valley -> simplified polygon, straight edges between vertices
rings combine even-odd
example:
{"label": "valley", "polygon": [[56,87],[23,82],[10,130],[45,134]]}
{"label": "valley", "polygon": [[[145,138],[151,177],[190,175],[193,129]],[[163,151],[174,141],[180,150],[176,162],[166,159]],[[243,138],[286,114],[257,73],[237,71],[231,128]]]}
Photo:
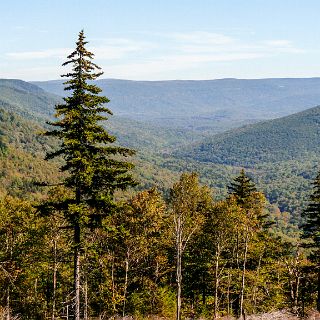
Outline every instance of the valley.
{"label": "valley", "polygon": [[[137,180],[141,181],[138,189],[154,186],[165,192],[181,172],[194,171],[198,173],[202,181],[216,190],[215,194],[218,199],[226,195],[228,183],[243,167],[266,195],[270,202],[282,210],[290,213],[292,223],[298,224],[310,190],[310,185],[318,169],[319,147],[317,143],[320,135],[320,107],[309,108],[310,104],[316,104],[320,99],[320,78],[312,79],[285,79],[243,80],[229,79],[206,81],[135,82],[120,80],[99,80],[99,84],[111,100],[110,105],[115,114],[106,122],[106,128],[117,137],[117,143],[134,149],[138,152],[135,158]],[[0,103],[3,109],[12,114],[13,120],[24,124],[17,128],[15,133],[3,130],[9,145],[22,149],[29,154],[39,149],[35,133],[45,126],[45,121],[52,119],[54,112],[54,105],[60,102],[63,93],[61,81],[38,82],[29,83],[18,80],[0,80]],[[204,116],[217,112],[223,113],[224,117],[217,118],[208,116],[205,120],[208,125],[204,125]],[[24,127],[34,131],[33,135],[18,133]],[[42,141],[42,152],[37,153],[37,157],[43,157],[47,148]],[[29,136],[28,140],[16,139],[15,135]],[[2,121],[2,127],[6,129],[7,115]],[[155,90],[162,97],[161,102],[155,95]],[[171,116],[167,122],[163,116]],[[271,120],[264,120],[268,117],[278,118]],[[249,124],[259,120],[263,120],[255,124]]]}

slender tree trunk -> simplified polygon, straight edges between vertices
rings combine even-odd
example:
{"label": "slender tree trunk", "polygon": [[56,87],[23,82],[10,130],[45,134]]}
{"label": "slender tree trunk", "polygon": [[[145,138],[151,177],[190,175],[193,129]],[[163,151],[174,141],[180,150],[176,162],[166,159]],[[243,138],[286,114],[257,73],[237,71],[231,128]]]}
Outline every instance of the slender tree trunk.
{"label": "slender tree trunk", "polygon": [[[253,289],[253,299],[252,297],[253,302],[254,310],[253,308],[254,313],[256,313],[257,299],[257,293],[258,289],[256,283],[256,281]],[[259,257],[259,260],[257,270],[257,281],[259,280],[260,274],[261,263],[263,254],[262,252]]]}
{"label": "slender tree trunk", "polygon": [[202,274],[202,301],[204,307],[206,304],[206,282],[205,271],[203,271]]}
{"label": "slender tree trunk", "polygon": [[34,282],[34,289],[35,301],[38,301],[38,291],[37,287],[38,283],[38,278],[36,278]]}
{"label": "slender tree trunk", "polygon": [[125,317],[126,299],[127,290],[128,282],[129,263],[129,256],[130,258],[129,248],[127,251],[125,263],[125,281],[124,285],[123,302],[123,317]]}
{"label": "slender tree trunk", "polygon": [[8,286],[7,291],[7,305],[6,307],[7,309],[6,312],[7,310],[6,315],[6,320],[10,320],[11,316],[10,315],[10,286]]}
{"label": "slender tree trunk", "polygon": [[219,264],[220,246],[218,242],[217,248],[215,266],[215,292],[214,309],[214,319],[216,320],[218,316],[218,296],[219,278]]}
{"label": "slender tree trunk", "polygon": [[52,300],[53,298],[52,305],[52,320],[55,320],[56,308],[56,295],[57,277],[57,241],[55,238],[54,243],[53,249],[54,257],[53,275],[53,295]]}
{"label": "slender tree trunk", "polygon": [[317,289],[317,311],[320,312],[320,266],[318,266],[318,274]]}
{"label": "slender tree trunk", "polygon": [[179,256],[177,258],[177,309],[176,320],[180,320],[181,316],[181,289],[182,279],[181,262],[181,254],[179,254]]}
{"label": "slender tree trunk", "polygon": [[243,264],[242,277],[241,289],[240,296],[240,316],[243,316],[244,312],[243,307],[244,297],[245,279],[246,267],[247,255],[248,247],[249,231],[247,230],[246,229],[245,247]]}
{"label": "slender tree trunk", "polygon": [[181,218],[182,217],[178,216],[177,221],[177,226],[176,243],[177,259],[176,272],[177,292],[176,305],[177,303],[176,314],[176,320],[180,320],[181,316],[181,295],[182,275],[182,238],[181,231],[182,233],[181,222]]}
{"label": "slender tree trunk", "polygon": [[[74,300],[74,319],[76,320],[80,320],[80,260],[81,238],[81,232],[79,220],[79,218],[80,218],[79,213],[75,216],[74,231],[74,289],[75,295]],[[79,187],[77,187],[76,190],[76,203],[78,206],[81,202],[81,191]]]}
{"label": "slender tree trunk", "polygon": [[299,251],[294,261],[291,266],[289,262],[286,262],[287,267],[289,275],[290,294],[291,298],[291,306],[293,313],[297,314],[298,312],[298,303],[299,293],[300,281],[299,262]]}
{"label": "slender tree trunk", "polygon": [[227,297],[227,315],[230,315],[231,313],[232,308],[230,296],[231,279],[230,269],[229,271],[228,269],[228,280]]}
{"label": "slender tree trunk", "polygon": [[290,267],[288,267],[290,277],[289,282],[290,290],[291,306],[291,307],[293,311],[295,307],[294,302],[295,301],[294,284],[292,278],[292,273],[294,272],[292,272]]}
{"label": "slender tree trunk", "polygon": [[116,313],[116,309],[115,294],[115,287],[114,270],[114,266],[115,262],[114,253],[112,253],[112,267],[111,272],[112,288],[112,296],[113,300],[112,298],[113,310],[114,314]]}
{"label": "slender tree trunk", "polygon": [[239,254],[239,232],[237,232],[236,243],[236,260],[237,268],[240,269]]}
{"label": "slender tree trunk", "polygon": [[74,320],[80,320],[80,227],[78,222],[74,227],[74,279],[75,300],[74,316]]}
{"label": "slender tree trunk", "polygon": [[88,320],[88,284],[87,277],[85,277],[84,286],[84,320]]}
{"label": "slender tree trunk", "polygon": [[294,302],[295,308],[295,312],[298,313],[298,301],[299,295],[300,281],[300,277],[298,273],[296,276],[295,283],[296,281],[295,288],[295,297]]}

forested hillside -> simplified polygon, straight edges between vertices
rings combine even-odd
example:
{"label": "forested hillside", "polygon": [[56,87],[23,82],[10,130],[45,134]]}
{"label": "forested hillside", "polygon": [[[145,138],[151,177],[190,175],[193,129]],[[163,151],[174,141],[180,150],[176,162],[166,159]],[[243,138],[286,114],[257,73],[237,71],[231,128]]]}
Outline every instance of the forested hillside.
{"label": "forested hillside", "polygon": [[39,182],[44,181],[49,176],[53,181],[57,181],[58,172],[57,161],[49,164],[44,161],[44,157],[45,153],[57,147],[57,143],[40,135],[44,128],[31,120],[28,120],[16,114],[0,109],[1,154],[0,161],[1,167],[0,182],[0,191],[1,195],[7,194],[25,199],[38,199],[43,197],[45,190],[41,190],[35,186],[35,182]]}
{"label": "forested hillside", "polygon": [[245,126],[234,130],[211,137],[193,146],[189,146],[184,150],[180,150],[175,154],[202,161],[246,167],[252,167],[258,164],[275,163],[291,160],[298,160],[307,156],[320,155],[320,147],[318,143],[320,135],[320,107],[316,107],[293,115],[278,119],[261,122],[257,124]]}
{"label": "forested hillside", "polygon": [[0,107],[7,111],[12,111],[20,115],[29,119],[37,118],[41,121],[53,115],[54,105],[61,101],[61,97],[51,94],[32,84],[21,80],[0,79]]}

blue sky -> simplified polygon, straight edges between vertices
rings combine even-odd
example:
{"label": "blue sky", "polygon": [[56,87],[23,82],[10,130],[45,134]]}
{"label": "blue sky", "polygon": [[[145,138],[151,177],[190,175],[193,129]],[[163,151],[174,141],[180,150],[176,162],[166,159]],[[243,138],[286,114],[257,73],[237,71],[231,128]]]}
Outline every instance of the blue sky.
{"label": "blue sky", "polygon": [[292,77],[311,77],[320,76],[320,0],[113,0],[12,0],[1,3],[0,35],[0,78],[17,78],[27,80],[41,80],[58,79],[60,74],[65,72],[61,65],[74,46],[79,30],[84,29],[90,48],[96,55],[96,62],[104,69],[104,78],[143,80],[196,79],[213,79],[230,77],[241,78]]}

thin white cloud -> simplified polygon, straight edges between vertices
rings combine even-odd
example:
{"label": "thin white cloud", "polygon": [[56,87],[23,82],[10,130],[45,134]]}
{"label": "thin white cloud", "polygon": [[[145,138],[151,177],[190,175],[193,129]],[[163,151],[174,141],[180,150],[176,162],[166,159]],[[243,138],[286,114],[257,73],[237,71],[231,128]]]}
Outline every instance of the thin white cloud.
{"label": "thin white cloud", "polygon": [[23,31],[28,29],[26,26],[18,25],[11,27],[15,30],[18,30],[21,31],[19,30]]}
{"label": "thin white cloud", "polygon": [[204,44],[217,45],[221,45],[228,44],[234,42],[234,39],[228,36],[222,34],[197,31],[199,32],[181,33],[173,33],[169,35],[169,37],[179,42],[187,43],[192,44],[200,44],[200,45]]}
{"label": "thin white cloud", "polygon": [[116,77],[132,79],[145,79],[149,76],[155,77],[159,75],[163,76],[167,72],[189,69],[195,69],[206,63],[235,61],[255,59],[260,58],[262,54],[256,53],[231,53],[227,54],[205,55],[177,55],[167,56],[149,61],[145,61],[138,63],[133,63],[118,65],[112,65],[104,68],[109,77]]}
{"label": "thin white cloud", "polygon": [[57,49],[52,49],[36,51],[16,52],[8,53],[6,54],[8,58],[19,60],[34,60],[38,59],[57,58],[63,58],[67,56],[71,51],[73,49],[69,48],[55,48]]}
{"label": "thin white cloud", "polygon": [[206,54],[210,53],[214,54],[219,53],[259,53],[259,57],[264,54],[267,55],[273,54],[288,53],[296,54],[297,53],[303,53],[306,51],[295,47],[291,41],[282,39],[259,41],[248,43],[235,38],[230,37],[220,34],[204,32],[191,32],[193,33],[181,34],[174,34],[173,37],[178,40],[178,48],[181,52],[190,53],[202,53]]}
{"label": "thin white cloud", "polygon": [[103,45],[89,47],[90,51],[94,52],[96,58],[101,60],[120,59],[125,57],[129,57],[133,53],[138,53],[147,52],[153,49],[158,45],[150,42],[140,41],[135,41],[128,39],[108,39],[108,41],[103,41]]}
{"label": "thin white cloud", "polygon": [[290,47],[292,46],[292,42],[288,40],[265,40],[267,41],[263,41],[263,43],[269,46],[274,47]]}
{"label": "thin white cloud", "polygon": [[14,30],[18,32],[28,31],[34,33],[47,33],[48,31],[47,29],[39,28],[33,28],[27,25],[16,25],[11,27],[13,31]]}
{"label": "thin white cloud", "polygon": [[[91,51],[95,53],[96,58],[103,60],[120,59],[125,57],[132,53],[137,52],[141,52],[153,49],[157,46],[153,43],[142,41],[135,41],[130,39],[118,38],[114,39],[106,39],[103,41],[103,45],[91,46],[87,47]],[[6,54],[7,58],[18,60],[32,60],[54,58],[60,59],[64,59],[75,49],[71,48],[57,48],[53,49],[48,49],[35,51],[15,52],[11,52]]]}
{"label": "thin white cloud", "polygon": [[262,41],[261,43],[263,48],[271,50],[276,50],[277,53],[293,53],[291,54],[305,53],[305,50],[298,48],[296,48],[292,42],[288,40],[280,39],[276,40],[272,40]]}

